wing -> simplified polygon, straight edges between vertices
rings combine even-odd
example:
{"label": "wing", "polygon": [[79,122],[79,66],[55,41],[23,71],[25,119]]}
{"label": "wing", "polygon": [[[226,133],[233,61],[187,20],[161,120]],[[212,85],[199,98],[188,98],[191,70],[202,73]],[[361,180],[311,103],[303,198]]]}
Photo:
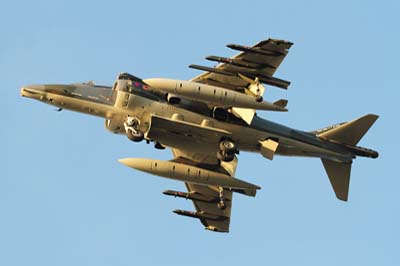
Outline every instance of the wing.
{"label": "wing", "polygon": [[[194,217],[199,219],[206,229],[219,232],[229,232],[230,219],[231,213],[232,199],[233,191],[223,190],[223,197],[225,204],[225,209],[220,209],[217,204],[220,200],[220,191],[218,187],[214,186],[205,186],[186,182],[185,184],[188,191],[188,195],[197,195],[194,197],[185,197],[191,199],[197,212],[191,212],[179,210],[175,210],[174,212],[182,215]],[[200,165],[204,162],[210,162],[215,161],[215,154],[197,154],[193,152],[186,152],[182,150],[172,149],[176,161],[183,160],[188,164],[188,160],[195,164]],[[208,165],[208,167],[213,167],[215,171],[227,173],[233,177],[236,170],[237,162],[236,157],[233,161],[228,163],[224,162],[212,165]]]}
{"label": "wing", "polygon": [[243,78],[243,76],[253,79],[257,78],[260,82],[285,89],[290,85],[290,82],[273,77],[273,75],[287,54],[289,49],[293,43],[283,40],[269,39],[260,42],[251,47],[233,44],[226,45],[230,48],[241,52],[235,56],[228,58],[217,56],[209,56],[205,59],[221,63],[214,68],[196,65],[189,65],[190,68],[201,70],[206,72],[192,79],[192,81],[208,84],[235,90],[243,89],[249,86],[248,79]]}
{"label": "wing", "polygon": [[[171,147],[175,158],[171,161],[223,174],[233,178],[235,174],[237,163],[236,157],[230,162],[222,162],[217,159],[218,145],[221,139],[230,135],[231,132],[221,129],[213,127],[211,123],[201,123],[201,125],[185,121],[183,116],[176,114],[171,119],[155,115],[152,115],[149,123],[149,128],[145,135],[147,139],[151,139],[166,147]],[[174,212],[181,215],[197,218],[202,222],[206,229],[221,232],[228,232],[229,228],[232,202],[232,193],[236,192],[251,196],[255,196],[256,190],[260,189],[257,185],[250,189],[239,189],[235,188],[223,189],[217,185],[204,185],[185,182],[189,193],[167,190],[163,194],[189,199],[193,201],[196,211],[175,210]],[[223,197],[225,208],[218,205]]]}

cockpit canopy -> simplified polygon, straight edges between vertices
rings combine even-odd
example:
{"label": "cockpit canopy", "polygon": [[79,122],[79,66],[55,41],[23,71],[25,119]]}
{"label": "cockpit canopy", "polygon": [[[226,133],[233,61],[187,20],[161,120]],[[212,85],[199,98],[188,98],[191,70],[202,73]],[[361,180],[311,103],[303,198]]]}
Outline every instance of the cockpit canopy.
{"label": "cockpit canopy", "polygon": [[120,80],[128,80],[135,81],[143,83],[142,79],[139,78],[128,73],[124,72],[119,74],[117,79]]}
{"label": "cockpit canopy", "polygon": [[141,79],[137,77],[125,72],[126,73],[121,73],[119,74],[115,83],[113,87],[113,90],[117,90],[121,91],[130,92],[132,93],[133,91],[138,90],[146,89],[145,85]]}
{"label": "cockpit canopy", "polygon": [[125,72],[118,75],[113,87],[113,91],[121,91],[130,93],[143,97],[154,100],[159,101],[165,98],[163,93],[155,91],[149,86],[141,79],[128,73]]}

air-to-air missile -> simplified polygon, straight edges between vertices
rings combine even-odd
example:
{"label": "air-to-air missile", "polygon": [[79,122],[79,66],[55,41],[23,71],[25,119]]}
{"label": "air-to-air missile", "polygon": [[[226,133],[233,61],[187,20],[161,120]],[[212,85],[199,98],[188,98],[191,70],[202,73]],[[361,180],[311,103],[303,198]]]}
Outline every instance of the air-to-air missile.
{"label": "air-to-air missile", "polygon": [[[173,212],[179,215],[187,216],[189,217],[202,219],[217,220],[222,220],[229,219],[229,218],[224,216],[218,215],[208,214],[210,213],[195,212],[177,209],[173,211]],[[209,230],[215,230],[212,228],[205,228]]]}
{"label": "air-to-air missile", "polygon": [[257,189],[261,188],[258,186],[222,173],[212,171],[194,166],[172,161],[165,161],[141,158],[125,158],[118,161],[129,167],[145,172],[164,177],[181,181],[203,185],[211,185],[233,190],[240,190],[245,191],[251,195],[255,195]]}
{"label": "air-to-air missile", "polygon": [[166,92],[166,93],[190,99],[214,104],[218,106],[222,106],[254,109],[259,110],[286,111],[288,110],[284,107],[267,101],[260,101],[260,98],[220,87],[200,83],[189,81],[159,78],[144,79],[143,82],[153,88]]}
{"label": "air-to-air missile", "polygon": [[196,192],[183,192],[171,190],[167,190],[162,193],[169,196],[172,196],[182,198],[193,200],[206,202],[211,203],[217,202],[221,200],[220,199],[219,197],[213,197],[200,194]]}

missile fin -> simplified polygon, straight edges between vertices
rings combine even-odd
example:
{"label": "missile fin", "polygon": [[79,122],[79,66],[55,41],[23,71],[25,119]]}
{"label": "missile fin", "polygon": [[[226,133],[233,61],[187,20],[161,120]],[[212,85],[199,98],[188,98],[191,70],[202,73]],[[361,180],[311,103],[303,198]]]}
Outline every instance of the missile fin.
{"label": "missile fin", "polygon": [[273,104],[278,106],[284,108],[287,106],[288,100],[284,99],[281,99],[277,101],[273,103]]}

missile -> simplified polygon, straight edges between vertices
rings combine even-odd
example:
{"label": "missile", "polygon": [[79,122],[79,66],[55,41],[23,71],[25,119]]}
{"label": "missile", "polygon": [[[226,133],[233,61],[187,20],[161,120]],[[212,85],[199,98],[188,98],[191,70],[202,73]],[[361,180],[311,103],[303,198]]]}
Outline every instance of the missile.
{"label": "missile", "polygon": [[[196,212],[183,210],[177,209],[175,210],[173,210],[173,212],[179,215],[185,216],[193,218],[203,219],[210,220],[219,221],[223,221],[229,219],[229,217],[221,215],[217,215],[203,212]],[[209,225],[204,228],[207,230],[219,232],[230,232],[227,230],[221,230],[220,228],[213,226]]]}
{"label": "missile", "polygon": [[253,192],[261,187],[230,176],[225,174],[216,172],[193,166],[181,163],[142,158],[126,158],[124,159],[120,159],[119,162],[134,169],[152,174],[176,180],[202,185],[208,185],[221,187],[233,190],[241,190]]}
{"label": "missile", "polygon": [[213,220],[222,220],[229,219],[228,217],[216,215],[211,214],[203,212],[195,212],[183,210],[177,209],[173,211],[173,212],[179,215],[186,216],[194,218],[204,219]]}
{"label": "missile", "polygon": [[276,69],[276,67],[266,63],[252,62],[248,60],[245,61],[245,60],[237,58],[227,58],[219,56],[207,56],[206,59],[210,61],[213,61],[222,63],[229,64],[240,67],[251,68],[256,68],[267,67],[272,69]]}
{"label": "missile", "polygon": [[162,193],[169,196],[171,196],[178,197],[188,199],[197,201],[201,201],[211,203],[215,203],[219,201],[221,199],[218,197],[214,197],[206,196],[196,192],[182,192],[170,190],[167,190]]}
{"label": "missile", "polygon": [[252,76],[254,78],[258,78],[264,83],[284,89],[287,89],[291,82],[274,77],[266,76],[260,73],[250,72],[246,71],[242,73],[237,70],[231,69],[225,69],[223,70],[219,68],[215,67],[214,68],[210,67],[203,66],[191,64],[189,67],[195,69],[218,74],[228,76],[239,76],[240,74],[244,74],[248,76]]}
{"label": "missile", "polygon": [[270,102],[265,101],[257,102],[257,98],[252,96],[224,88],[195,82],[160,78],[142,80],[151,87],[162,91],[197,101],[200,101],[208,103],[212,103],[218,106],[245,108],[260,110],[283,111],[288,111],[285,107],[280,106]]}

